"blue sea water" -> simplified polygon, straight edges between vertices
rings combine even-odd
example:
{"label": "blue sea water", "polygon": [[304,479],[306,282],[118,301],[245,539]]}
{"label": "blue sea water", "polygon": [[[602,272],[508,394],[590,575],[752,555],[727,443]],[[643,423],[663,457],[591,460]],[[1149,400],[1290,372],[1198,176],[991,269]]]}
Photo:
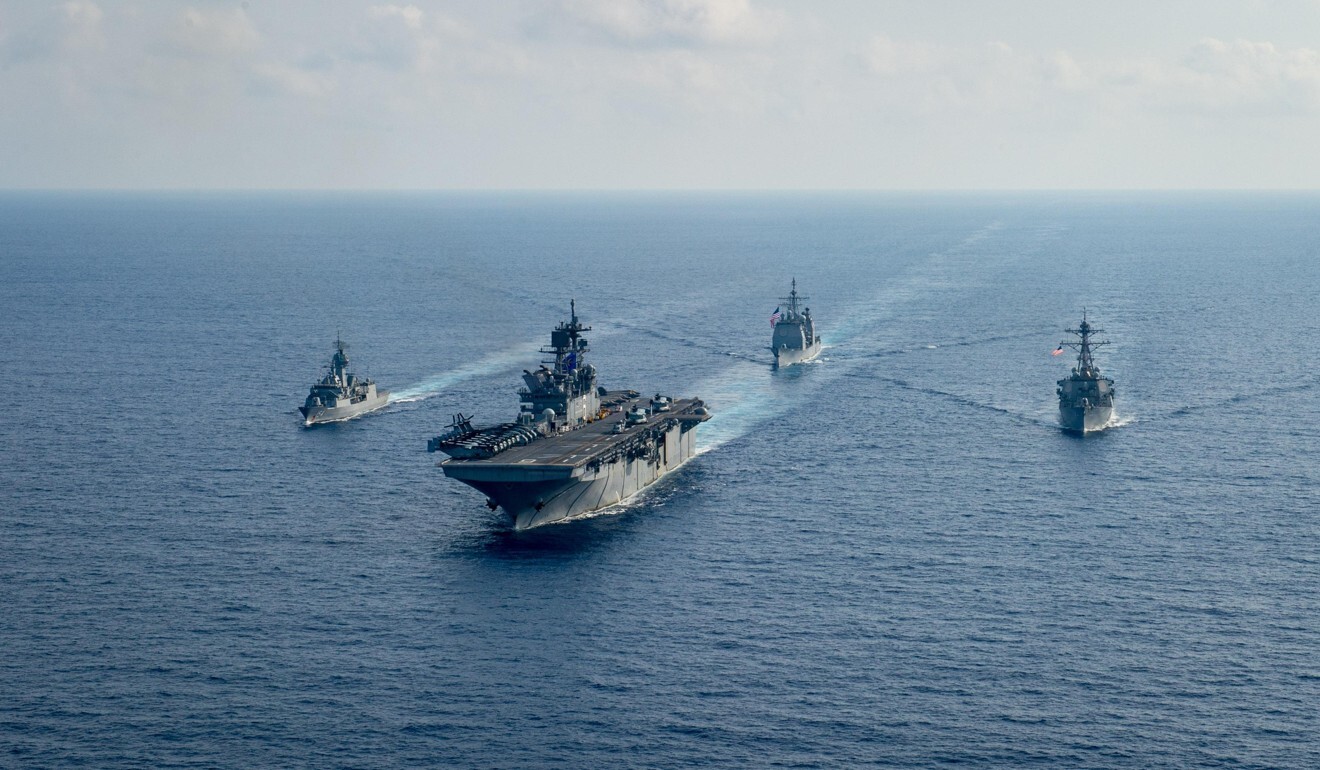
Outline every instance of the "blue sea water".
{"label": "blue sea water", "polygon": [[[0,767],[757,767],[1311,768],[1320,766],[1320,509],[1316,362],[1320,359],[1320,196],[1260,194],[7,194],[0,196],[0,370],[9,386],[0,425]],[[460,410],[492,423],[514,414],[519,374],[573,299],[586,323],[603,385],[705,397],[717,416],[701,430],[702,455],[628,504],[593,518],[517,533],[471,489],[444,478],[424,446]],[[1085,309],[1113,343],[1098,358],[1117,383],[1119,426],[1083,440],[1056,429],[1054,387],[1070,363],[1049,354]],[[345,423],[305,430],[295,411],[327,360],[339,332],[358,366],[396,394],[386,410]],[[768,367],[768,317],[795,276],[828,343],[818,362],[777,372]]]}

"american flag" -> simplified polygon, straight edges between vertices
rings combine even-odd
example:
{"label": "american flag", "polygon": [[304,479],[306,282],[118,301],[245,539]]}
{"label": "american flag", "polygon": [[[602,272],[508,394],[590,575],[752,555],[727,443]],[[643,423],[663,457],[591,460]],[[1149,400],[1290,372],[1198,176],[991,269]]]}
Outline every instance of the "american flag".
{"label": "american flag", "polygon": [[1051,355],[1056,356],[1060,355],[1064,350],[1062,346],[1060,346],[1053,351],[1052,351]]}
{"label": "american flag", "polygon": [[778,306],[773,313],[770,318],[770,325],[773,327],[780,320],[781,316],[781,311]]}

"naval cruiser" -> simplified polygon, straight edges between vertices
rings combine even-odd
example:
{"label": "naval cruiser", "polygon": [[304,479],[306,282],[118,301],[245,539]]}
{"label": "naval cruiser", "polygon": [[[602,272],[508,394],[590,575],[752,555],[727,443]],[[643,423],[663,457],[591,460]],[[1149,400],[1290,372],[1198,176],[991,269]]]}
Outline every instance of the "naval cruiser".
{"label": "naval cruiser", "polygon": [[820,353],[822,346],[821,337],[815,334],[813,318],[808,307],[799,311],[799,303],[808,299],[796,293],[796,282],[793,278],[791,294],[783,300],[787,305],[778,307],[771,316],[770,321],[773,331],[771,350],[774,354],[776,367],[787,366],[811,360]]}
{"label": "naval cruiser", "polygon": [[1092,341],[1092,336],[1104,331],[1090,326],[1084,311],[1084,316],[1079,328],[1064,330],[1077,336],[1079,341],[1063,341],[1055,351],[1056,356],[1066,347],[1078,350],[1077,364],[1069,376],[1058,381],[1057,393],[1059,398],[1060,425],[1067,432],[1086,433],[1102,430],[1109,424],[1113,411],[1115,393],[1112,379],[1103,376],[1093,359],[1091,348],[1109,344],[1109,341]]}
{"label": "naval cruiser", "polygon": [[359,377],[348,371],[349,361],[346,351],[347,345],[337,338],[336,351],[331,360],[329,371],[321,380],[312,386],[309,394],[299,412],[304,416],[306,425],[344,420],[385,406],[388,402],[389,391],[378,391],[373,380]]}
{"label": "naval cruiser", "polygon": [[648,397],[631,390],[607,390],[596,385],[596,369],[584,359],[589,346],[582,334],[592,327],[581,325],[572,301],[569,322],[559,324],[551,333],[551,345],[539,351],[549,357],[536,371],[523,370],[524,387],[519,389],[520,409],[515,422],[475,429],[467,416],[456,414],[449,431],[428,441],[428,452],[442,451],[450,457],[437,464],[447,477],[454,478],[486,494],[489,509],[503,508],[519,531],[593,511],[624,501],[694,455],[696,427],[711,416],[700,399],[676,399],[657,394]]}

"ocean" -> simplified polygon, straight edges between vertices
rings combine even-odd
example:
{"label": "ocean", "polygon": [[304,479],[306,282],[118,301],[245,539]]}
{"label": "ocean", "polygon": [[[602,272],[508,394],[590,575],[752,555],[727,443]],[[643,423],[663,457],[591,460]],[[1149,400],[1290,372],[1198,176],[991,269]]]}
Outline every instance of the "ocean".
{"label": "ocean", "polygon": [[[0,194],[0,368],[10,386],[0,427],[0,766],[117,768],[396,767],[529,768],[829,767],[1312,768],[1320,766],[1320,413],[1315,366],[1320,357],[1320,195],[1257,193],[707,193],[8,193]],[[444,477],[424,447],[460,411],[485,424],[513,417],[521,369],[530,368],[575,299],[603,386],[705,398],[716,416],[699,430],[702,454],[628,503],[589,518],[518,532],[474,490]],[[1054,386],[1072,360],[1049,354],[1085,313],[1111,343],[1096,356],[1118,391],[1116,426],[1084,439],[1059,431]],[[340,333],[356,368],[395,394],[382,412],[307,430],[295,410],[328,361]],[[817,362],[772,370],[768,319],[795,277],[827,345]]]}

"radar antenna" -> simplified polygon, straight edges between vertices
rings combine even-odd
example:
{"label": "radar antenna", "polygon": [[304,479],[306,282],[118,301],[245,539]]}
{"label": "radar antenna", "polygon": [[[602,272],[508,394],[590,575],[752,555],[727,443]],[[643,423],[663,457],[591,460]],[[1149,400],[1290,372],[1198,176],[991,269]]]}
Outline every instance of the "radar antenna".
{"label": "radar antenna", "polygon": [[554,356],[553,360],[542,361],[546,364],[554,363],[553,372],[557,378],[564,378],[571,372],[583,366],[583,354],[589,351],[587,340],[581,337],[582,332],[591,331],[592,327],[583,325],[576,314],[575,299],[570,299],[570,322],[561,322],[552,332],[551,346],[539,349],[541,353]]}
{"label": "radar antenna", "polygon": [[1068,347],[1078,351],[1077,371],[1085,375],[1098,374],[1098,368],[1093,361],[1092,348],[1111,344],[1110,340],[1095,341],[1091,339],[1094,335],[1103,333],[1103,329],[1092,327],[1087,318],[1087,311],[1084,307],[1083,320],[1077,329],[1064,329],[1069,333],[1080,337],[1077,341],[1064,341],[1060,343],[1060,347]]}
{"label": "radar antenna", "polygon": [[799,294],[796,290],[796,280],[794,276],[792,280],[790,296],[781,298],[781,301],[785,303],[787,310],[785,314],[788,320],[797,320],[799,313],[799,303],[804,302],[810,298]]}

